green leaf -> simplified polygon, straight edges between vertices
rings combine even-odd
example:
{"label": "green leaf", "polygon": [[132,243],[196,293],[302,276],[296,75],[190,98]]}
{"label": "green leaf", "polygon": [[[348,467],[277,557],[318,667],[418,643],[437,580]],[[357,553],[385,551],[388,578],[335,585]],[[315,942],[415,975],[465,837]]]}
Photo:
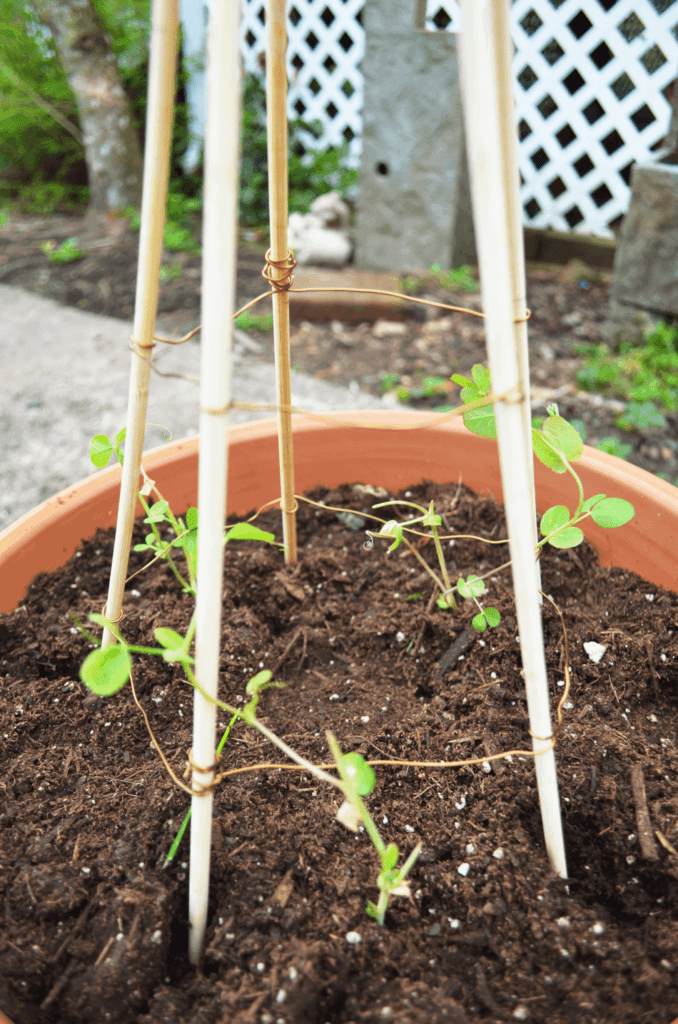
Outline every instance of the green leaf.
{"label": "green leaf", "polygon": [[550,469],[557,473],[566,473],[566,467],[559,455],[551,450],[551,448],[546,444],[541,432],[533,428],[532,433],[532,443],[535,456],[545,465]]}
{"label": "green leaf", "polygon": [[154,635],[157,641],[165,648],[174,651],[183,647],[185,638],[170,628],[160,627],[154,629]]}
{"label": "green leaf", "polygon": [[138,552],[148,552],[149,550],[148,544],[138,544],[133,546],[133,551]]}
{"label": "green leaf", "polygon": [[437,514],[427,513],[422,520],[422,524],[428,526],[437,526],[442,525],[442,520],[441,516]]}
{"label": "green leaf", "polygon": [[275,535],[260,529],[247,523],[237,523],[226,532],[224,540],[225,544],[230,539],[261,541],[271,543],[275,543]]}
{"label": "green leaf", "polygon": [[445,595],[439,594],[436,600],[436,604],[438,608],[448,611],[452,606]]}
{"label": "green leaf", "polygon": [[366,907],[366,914],[373,919],[378,921],[380,916],[378,912],[377,906],[372,902],[368,900]]}
{"label": "green leaf", "polygon": [[147,523],[161,522],[165,521],[167,511],[169,510],[169,503],[165,500],[154,503],[149,510],[149,516],[143,520]]}
{"label": "green leaf", "polygon": [[371,766],[356,752],[350,752],[342,756],[342,762],[359,796],[367,796],[372,792],[376,783],[376,776]]}
{"label": "green leaf", "polygon": [[[471,432],[479,436],[491,439],[497,439],[498,434],[497,431],[496,420],[493,407],[489,405],[469,411],[462,416],[466,428]],[[481,396],[476,395],[472,398],[467,399],[462,392],[462,401],[466,402],[476,400]]]}
{"label": "green leaf", "polygon": [[101,434],[93,437],[90,442],[90,458],[92,463],[98,468],[104,468],[108,463],[114,445],[106,435]]}
{"label": "green leaf", "polygon": [[126,428],[122,428],[118,433],[115,438],[115,443],[116,447],[120,445],[125,440],[126,436]]}
{"label": "green leaf", "polygon": [[595,504],[605,498],[607,496],[604,494],[598,494],[588,499],[583,503],[582,508],[582,512],[589,511],[593,506]]}
{"label": "green leaf", "polygon": [[246,687],[246,693],[251,694],[256,694],[263,688],[265,688],[272,678],[272,672],[269,670],[262,670],[249,680]]}
{"label": "green leaf", "polygon": [[634,516],[634,509],[633,505],[624,499],[612,497],[610,498],[604,498],[596,504],[591,513],[592,519],[600,526],[606,528],[615,528],[626,524]]}
{"label": "green leaf", "polygon": [[465,388],[471,388],[475,389],[474,381],[460,374],[453,374],[450,379],[455,383],[457,383],[460,387]]}
{"label": "green leaf", "polygon": [[460,596],[467,599],[481,596],[485,591],[485,583],[475,575],[470,574],[465,582],[462,577],[458,581],[457,585]]}
{"label": "green leaf", "polygon": [[577,430],[558,414],[547,418],[543,425],[542,430],[547,439],[558,452],[562,453],[569,462],[578,460],[583,453],[583,442]]}
{"label": "green leaf", "polygon": [[193,529],[182,539],[181,544],[187,555],[191,557],[195,557],[197,550],[198,533],[197,529]]}
{"label": "green leaf", "polygon": [[478,390],[483,395],[488,394],[491,387],[491,375],[489,369],[484,367],[482,364],[475,364],[472,368],[472,376]]}
{"label": "green leaf", "polygon": [[189,530],[197,528],[198,524],[198,510],[196,507],[192,507],[187,510],[185,518],[186,525]]}
{"label": "green leaf", "polygon": [[397,845],[393,843],[389,843],[382,855],[382,870],[389,871],[396,867],[399,855],[399,851]]}
{"label": "green leaf", "polygon": [[479,632],[483,632],[487,629],[487,624],[485,616],[483,612],[479,612],[472,620],[472,625],[475,630]]}
{"label": "green leaf", "polygon": [[388,548],[389,553],[395,550],[401,544],[403,531],[402,527],[397,521],[393,520],[385,523],[380,530],[380,536],[390,537],[394,538],[394,543]]}
{"label": "green leaf", "polygon": [[569,511],[566,506],[560,505],[552,507],[545,512],[541,519],[540,530],[542,536],[546,536],[565,525],[571,518]]}
{"label": "green leaf", "polygon": [[80,677],[87,687],[100,696],[110,696],[122,688],[128,680],[131,669],[131,658],[126,648],[120,645],[116,645],[92,651],[87,657],[80,670]]}
{"label": "green leaf", "polygon": [[493,607],[488,607],[484,609],[485,617],[489,626],[492,627],[497,627],[501,620],[501,616],[498,610]]}
{"label": "green leaf", "polygon": [[583,532],[578,527],[569,527],[556,534],[547,542],[557,548],[565,549],[577,546],[581,543],[584,538]]}

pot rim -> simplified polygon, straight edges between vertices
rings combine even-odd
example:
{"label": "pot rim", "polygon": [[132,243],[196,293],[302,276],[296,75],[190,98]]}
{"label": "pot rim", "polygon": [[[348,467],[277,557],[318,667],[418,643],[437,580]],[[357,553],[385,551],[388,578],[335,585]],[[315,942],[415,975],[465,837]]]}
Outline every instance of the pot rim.
{"label": "pot rim", "polygon": [[[469,433],[459,418],[439,419],[427,411],[365,411],[293,416],[296,489],[302,492],[320,483],[358,482],[352,465],[364,483],[383,483],[395,490],[424,478],[443,483],[458,478],[460,471],[454,460],[464,461],[463,481],[475,490],[492,491],[500,502],[502,498],[496,442]],[[616,564],[640,573],[651,583],[678,590],[678,489],[642,469],[587,446],[576,467],[588,496],[602,491],[626,498],[636,506],[636,516],[626,528],[623,543],[617,543],[616,530],[602,530],[590,521],[584,530],[604,565]],[[0,578],[4,579],[0,612],[13,610],[38,571],[50,571],[66,563],[83,539],[94,534],[96,527],[115,525],[121,470],[117,465],[96,472],[45,501],[0,532]],[[271,498],[271,488],[263,492],[260,477],[268,479],[278,462],[277,420],[268,418],[229,428],[229,514],[243,514]],[[170,505],[181,512],[197,497],[198,436],[168,442],[143,454],[144,467],[163,492],[168,487],[173,495]],[[535,461],[538,511],[563,501],[561,478]],[[68,536],[60,537],[60,528],[71,523]],[[660,549],[654,559],[647,555],[659,543]],[[262,468],[261,474],[252,474],[253,464]],[[394,432],[399,431],[400,441],[394,445]],[[274,491],[279,493],[277,470]]]}

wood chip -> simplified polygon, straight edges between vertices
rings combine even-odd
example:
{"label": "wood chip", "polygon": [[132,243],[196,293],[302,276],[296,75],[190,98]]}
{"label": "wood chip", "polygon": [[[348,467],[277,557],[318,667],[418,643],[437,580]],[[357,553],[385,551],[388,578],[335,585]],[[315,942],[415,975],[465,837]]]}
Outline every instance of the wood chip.
{"label": "wood chip", "polygon": [[639,841],[644,858],[653,861],[657,861],[659,857],[653,835],[646,797],[642,767],[637,763],[631,770],[631,783],[636,809],[636,818]]}

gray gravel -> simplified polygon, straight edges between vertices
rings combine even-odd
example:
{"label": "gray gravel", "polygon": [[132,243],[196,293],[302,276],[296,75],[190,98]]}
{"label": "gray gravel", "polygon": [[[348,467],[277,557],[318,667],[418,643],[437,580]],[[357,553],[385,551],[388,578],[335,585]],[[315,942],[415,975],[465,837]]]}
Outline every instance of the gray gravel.
{"label": "gray gravel", "polygon": [[[1,330],[0,335],[0,531],[44,500],[95,471],[89,460],[89,439],[98,432],[112,436],[125,425],[131,354],[128,348],[132,324],[67,307],[12,286],[0,285]],[[146,449],[163,444],[166,434],[153,422],[169,428],[175,440],[198,432],[198,389],[195,382],[152,374],[147,415]],[[232,395],[235,400],[262,403],[275,402],[274,366],[260,358],[256,341],[236,329],[233,359]],[[293,371],[292,404],[313,411],[379,408],[381,401],[353,386],[344,389]],[[200,346],[197,339],[180,346],[156,346],[154,358],[159,370],[199,378]],[[270,417],[275,413],[233,411],[230,423]]]}

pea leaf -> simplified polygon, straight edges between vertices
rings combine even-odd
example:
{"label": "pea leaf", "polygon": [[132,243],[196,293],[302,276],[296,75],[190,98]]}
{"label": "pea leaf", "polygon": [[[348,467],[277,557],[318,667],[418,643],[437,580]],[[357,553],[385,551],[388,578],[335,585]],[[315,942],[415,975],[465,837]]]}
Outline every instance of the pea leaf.
{"label": "pea leaf", "polygon": [[184,643],[184,638],[172,629],[164,627],[157,627],[154,631],[155,638],[165,649],[176,650],[182,647]]}
{"label": "pea leaf", "polygon": [[367,796],[373,791],[376,781],[376,776],[371,766],[356,752],[350,752],[342,756],[342,762],[359,796]]}
{"label": "pea leaf", "polygon": [[605,528],[615,528],[626,524],[634,516],[634,509],[633,505],[624,499],[611,497],[613,498],[605,498],[598,502],[592,509],[591,516],[598,525]]}
{"label": "pea leaf", "polygon": [[389,871],[396,867],[399,855],[399,851],[397,845],[391,842],[386,848],[382,856],[382,867],[384,871]]}
{"label": "pea leaf", "polygon": [[[466,428],[473,433],[479,436],[491,439],[496,439],[498,435],[497,431],[496,420],[493,407],[490,405],[469,411],[462,416]],[[472,398],[468,398],[462,393],[462,401],[467,402],[476,400],[481,396],[476,394]]]}
{"label": "pea leaf", "polygon": [[269,670],[262,670],[250,679],[246,687],[246,693],[251,694],[256,694],[262,689],[267,687],[272,677],[272,672]]}
{"label": "pea leaf", "polygon": [[126,648],[120,645],[116,645],[92,651],[85,660],[80,670],[80,677],[87,687],[100,696],[110,696],[122,688],[128,680],[131,669],[131,658]]}
{"label": "pea leaf", "polygon": [[185,518],[186,525],[189,530],[197,528],[198,524],[198,510],[196,507],[192,507],[187,510]]}
{"label": "pea leaf", "polygon": [[556,530],[564,526],[570,519],[570,513],[566,506],[559,505],[552,507],[545,512],[541,519],[540,530],[542,536],[546,536]]}
{"label": "pea leaf", "polygon": [[534,454],[543,464],[556,473],[562,473],[566,472],[566,467],[559,455],[555,452],[546,444],[541,431],[532,428],[532,442]]}
{"label": "pea leaf", "polygon": [[472,620],[472,625],[475,630],[479,632],[483,632],[487,629],[487,624],[485,616],[483,612],[479,612]]}
{"label": "pea leaf", "polygon": [[182,539],[181,544],[187,555],[190,556],[195,557],[197,551],[198,529],[193,529]]}
{"label": "pea leaf", "polygon": [[491,386],[491,377],[489,369],[480,364],[475,364],[472,368],[472,376],[478,390],[483,395],[488,394]]}
{"label": "pea leaf", "polygon": [[588,511],[597,503],[607,496],[604,494],[598,494],[588,499],[583,503],[582,508],[582,512]]}
{"label": "pea leaf", "polygon": [[460,596],[466,599],[481,596],[485,591],[485,583],[476,576],[472,574],[468,576],[465,582],[462,577],[458,581],[457,585]]}
{"label": "pea leaf", "polygon": [[90,458],[92,463],[98,468],[104,468],[108,463],[114,445],[106,435],[101,434],[93,437],[90,442]]}
{"label": "pea leaf", "polygon": [[224,540],[225,544],[229,539],[244,539],[271,543],[275,543],[275,535],[271,533],[264,531],[248,523],[237,523],[226,532]]}
{"label": "pea leaf", "polygon": [[460,374],[453,374],[450,379],[455,383],[457,383],[460,387],[465,388],[475,388],[474,381]]}
{"label": "pea leaf", "polygon": [[577,430],[563,418],[557,415],[547,417],[542,428],[543,433],[551,444],[571,462],[579,459],[583,453],[583,442]]}
{"label": "pea leaf", "polygon": [[547,542],[557,548],[565,549],[577,546],[581,543],[584,538],[583,532],[578,527],[569,527],[556,534]]}
{"label": "pea leaf", "polygon": [[166,500],[162,500],[151,506],[149,510],[149,516],[143,520],[147,523],[161,522],[165,521],[167,511],[169,510],[169,504]]}
{"label": "pea leaf", "polygon": [[122,428],[118,433],[115,438],[115,443],[117,447],[125,440],[126,436],[126,428]]}
{"label": "pea leaf", "polygon": [[492,627],[497,627],[501,620],[501,616],[498,610],[493,607],[488,607],[484,609],[485,617],[489,626]]}
{"label": "pea leaf", "polygon": [[389,553],[395,550],[400,544],[402,540],[402,536],[403,532],[402,527],[397,521],[393,520],[385,523],[380,530],[380,536],[390,537],[393,538],[393,543],[388,550]]}

